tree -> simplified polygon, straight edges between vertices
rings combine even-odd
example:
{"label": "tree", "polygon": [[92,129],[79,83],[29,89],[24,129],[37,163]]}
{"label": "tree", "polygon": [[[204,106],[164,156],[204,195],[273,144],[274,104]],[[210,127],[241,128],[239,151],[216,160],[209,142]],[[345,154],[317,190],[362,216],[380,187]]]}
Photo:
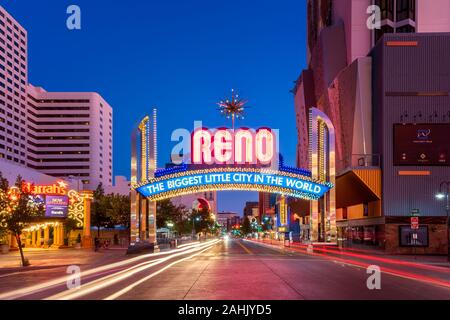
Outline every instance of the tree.
{"label": "tree", "polygon": [[215,222],[211,215],[211,211],[207,208],[203,208],[200,210],[192,210],[191,217],[192,220],[193,218],[195,222],[194,224],[196,233],[203,232],[206,234],[207,232],[211,231],[214,227]]}
{"label": "tree", "polygon": [[109,194],[105,196],[109,211],[108,214],[113,225],[121,225],[129,228],[130,224],[130,197],[128,196],[117,194]]}
{"label": "tree", "polygon": [[27,225],[39,218],[44,216],[44,206],[43,202],[39,201],[35,195],[31,194],[30,190],[23,187],[24,181],[20,175],[17,177],[14,187],[9,188],[7,180],[0,174],[0,222],[1,228],[5,229],[11,232],[16,238],[19,248],[22,264],[22,266],[28,266],[29,262],[24,256],[21,239],[20,236]]}
{"label": "tree", "polygon": [[182,205],[177,206],[172,203],[169,199],[165,199],[157,202],[157,209],[156,222],[157,228],[163,228],[167,227],[167,223],[174,223],[174,230],[180,233],[184,233],[186,229],[186,223],[184,218],[186,214],[186,208]]}
{"label": "tree", "polygon": [[65,224],[65,229],[64,227],[65,234],[65,238],[64,240],[68,239],[70,235],[70,232],[74,230],[80,229],[80,227],[78,227],[78,221],[72,218],[67,218]]}
{"label": "tree", "polygon": [[100,228],[108,226],[110,224],[111,220],[108,200],[104,192],[104,188],[101,182],[93,193],[93,200],[91,204],[91,224],[97,227],[97,237],[100,237]]}
{"label": "tree", "polygon": [[242,224],[241,227],[242,234],[245,236],[252,232],[252,227],[249,218],[246,216],[244,216],[244,219]]}

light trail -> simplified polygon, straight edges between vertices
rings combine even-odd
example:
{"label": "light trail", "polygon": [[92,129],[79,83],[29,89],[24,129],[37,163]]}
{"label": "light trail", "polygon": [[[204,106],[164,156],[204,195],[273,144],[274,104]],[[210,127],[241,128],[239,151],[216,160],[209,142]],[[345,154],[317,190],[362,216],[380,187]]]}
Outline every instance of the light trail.
{"label": "light trail", "polygon": [[[148,258],[158,257],[161,256],[168,255],[179,252],[183,252],[191,248],[196,247],[203,245],[199,241],[191,244],[186,244],[184,247],[165,252],[160,252],[147,254],[135,257],[88,270],[80,273],[82,278],[91,275],[101,272],[120,267],[125,266],[134,262]],[[11,291],[6,293],[0,294],[0,300],[11,300],[16,299],[33,294],[56,287],[65,284],[71,275],[66,275],[64,276],[53,280],[23,288]],[[205,244],[209,243],[215,240],[202,243]]]}
{"label": "light trail", "polygon": [[121,296],[130,291],[137,286],[146,281],[161,273],[174,265],[184,261],[192,258],[203,253],[212,247],[212,245],[209,246],[203,250],[190,256],[186,257],[171,263],[163,268],[143,278],[128,286],[114,294],[109,296],[102,300],[114,300]]}
{"label": "light trail", "polygon": [[[323,246],[318,247],[314,246],[314,251],[327,252],[327,253],[343,255],[350,257],[358,258],[367,260],[371,260],[397,265],[409,266],[421,269],[437,271],[437,272],[450,273],[450,269],[444,267],[422,264],[414,262],[406,261],[395,259],[369,255],[365,254],[361,254],[350,252],[346,252],[345,250],[341,251],[333,248],[327,248]],[[298,247],[302,247],[305,245],[297,244],[293,244],[293,246]]]}
{"label": "light trail", "polygon": [[76,290],[70,289],[49,297],[45,298],[45,300],[69,300],[76,299],[105,288],[124,280],[138,273],[176,257],[201,250],[206,247],[211,247],[221,240],[216,240],[210,242],[197,245],[187,250],[177,253],[175,253],[167,257],[159,259],[155,261],[144,263],[139,266],[134,266],[130,268],[108,276],[95,280],[84,285],[81,288]]}
{"label": "light trail", "polygon": [[[353,250],[342,249],[335,247],[316,245],[314,245],[314,251],[325,252],[332,254],[340,255],[344,255],[350,257],[358,258],[366,260],[370,260],[382,262],[390,264],[406,266],[414,267],[419,269],[435,271],[445,273],[450,273],[450,269],[445,267],[436,266],[401,260],[390,258],[381,257],[381,255],[373,255],[356,253],[347,251],[364,252],[369,252],[369,250],[362,250],[357,249]],[[295,247],[302,248],[306,251],[308,245],[304,244],[296,243],[292,243],[290,247]],[[270,244],[267,240],[254,240],[265,243]]]}
{"label": "light trail", "polygon": [[[450,289],[450,282],[443,280],[431,277],[395,269],[380,266],[381,272],[395,276],[405,278],[411,280],[419,281],[424,283],[437,285],[443,287]],[[323,253],[307,253],[306,248],[301,248],[293,246],[288,249],[298,252],[305,253],[315,256],[318,256],[345,264],[350,265],[361,268],[367,269],[373,263],[367,263],[349,259],[346,259],[328,255]],[[246,240],[249,241],[260,242],[264,243],[264,241],[256,240]],[[279,246],[271,244],[269,246],[279,247]],[[316,251],[316,248],[313,249]]]}

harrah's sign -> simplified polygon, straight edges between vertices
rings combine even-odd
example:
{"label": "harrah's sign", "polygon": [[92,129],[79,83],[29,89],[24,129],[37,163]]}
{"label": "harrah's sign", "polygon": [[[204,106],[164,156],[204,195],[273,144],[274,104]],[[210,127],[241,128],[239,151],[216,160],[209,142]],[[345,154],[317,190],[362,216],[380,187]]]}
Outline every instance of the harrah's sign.
{"label": "harrah's sign", "polygon": [[37,195],[67,195],[67,184],[61,181],[58,181],[57,183],[50,185],[34,185],[30,183],[27,182],[23,184],[22,188],[28,192]]}
{"label": "harrah's sign", "polygon": [[181,141],[172,149],[172,162],[176,164],[181,164],[182,162],[194,164],[226,164],[237,165],[254,164],[267,166],[273,164],[274,160],[278,160],[277,154],[277,130],[264,127],[258,129],[242,128],[233,130],[226,128],[209,129],[204,127],[198,127],[192,132],[188,132],[184,129],[176,129],[172,135],[172,141]]}

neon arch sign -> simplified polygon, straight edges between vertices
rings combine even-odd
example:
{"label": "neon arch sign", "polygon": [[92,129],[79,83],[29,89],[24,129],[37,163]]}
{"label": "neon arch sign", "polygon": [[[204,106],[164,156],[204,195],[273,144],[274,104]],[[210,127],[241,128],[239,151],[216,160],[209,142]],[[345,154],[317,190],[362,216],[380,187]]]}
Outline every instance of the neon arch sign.
{"label": "neon arch sign", "polygon": [[[310,170],[284,166],[278,151],[278,130],[262,127],[257,129],[241,128],[233,130],[226,128],[208,128],[194,124],[195,129],[190,133],[184,128],[184,134],[180,135],[181,141],[177,143],[188,155],[180,165],[162,169],[157,169],[156,136],[156,117],[153,118],[153,128],[149,117],[145,117],[139,126],[140,146],[134,145],[134,154],[132,158],[132,168],[136,168],[136,176],[132,176],[132,188],[141,196],[151,201],[156,201],[188,194],[210,191],[231,190],[254,191],[276,193],[293,197],[311,200],[316,200],[323,196],[333,185],[322,179],[313,179]],[[144,175],[138,179],[138,167]],[[138,149],[142,156],[138,165]],[[172,163],[174,154],[172,150]]]}
{"label": "neon arch sign", "polygon": [[[183,195],[210,191],[235,190],[274,193],[296,198],[311,200],[313,209],[310,213],[312,223],[312,231],[316,230],[319,202],[324,200],[327,219],[330,223],[330,240],[335,235],[334,166],[334,136],[332,124],[327,123],[328,131],[323,129],[324,123],[320,121],[320,131],[314,120],[310,126],[309,132],[313,148],[308,149],[310,164],[308,169],[285,166],[282,158],[278,151],[278,130],[267,128],[252,129],[244,128],[233,130],[225,128],[212,129],[203,127],[200,122],[194,123],[194,130],[180,129],[172,131],[171,140],[176,143],[171,152],[172,167],[158,168],[157,137],[157,125],[156,108],[152,115],[144,117],[132,134],[131,171],[131,184],[130,237],[132,246],[142,241],[156,244],[156,201]],[[329,120],[325,115],[319,114],[321,119]],[[310,238],[317,242],[316,233]],[[328,143],[314,143],[318,140]],[[319,112],[314,107],[313,112]]]}

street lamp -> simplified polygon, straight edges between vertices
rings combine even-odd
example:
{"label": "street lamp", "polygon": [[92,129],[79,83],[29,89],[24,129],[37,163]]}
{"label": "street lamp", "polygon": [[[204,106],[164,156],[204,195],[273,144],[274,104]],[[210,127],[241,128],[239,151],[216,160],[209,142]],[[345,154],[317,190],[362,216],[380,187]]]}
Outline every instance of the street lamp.
{"label": "street lamp", "polygon": [[200,221],[200,217],[194,217],[196,218],[192,218],[192,236],[196,235],[195,234],[195,221]]}
{"label": "street lamp", "polygon": [[440,183],[439,191],[436,195],[436,199],[441,200],[446,200],[446,203],[445,208],[447,217],[446,221],[447,239],[447,258],[449,262],[450,260],[450,235],[449,231],[450,223],[449,217],[450,207],[450,201],[449,197],[450,191],[450,181],[444,181]]}

